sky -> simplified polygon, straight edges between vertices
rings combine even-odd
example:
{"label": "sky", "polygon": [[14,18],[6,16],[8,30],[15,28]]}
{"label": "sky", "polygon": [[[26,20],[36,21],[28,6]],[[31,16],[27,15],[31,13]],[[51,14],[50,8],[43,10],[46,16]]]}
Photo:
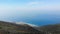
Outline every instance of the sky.
{"label": "sky", "polygon": [[34,24],[39,25],[53,24],[56,22],[56,23],[60,22],[59,19],[60,21],[60,0],[0,0],[0,20],[5,21],[19,22],[25,22]]}

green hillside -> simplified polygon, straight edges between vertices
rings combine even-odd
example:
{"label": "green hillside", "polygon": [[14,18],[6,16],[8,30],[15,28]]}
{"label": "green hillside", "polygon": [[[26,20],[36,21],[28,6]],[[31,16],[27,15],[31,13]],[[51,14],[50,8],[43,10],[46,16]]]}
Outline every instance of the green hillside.
{"label": "green hillside", "polygon": [[44,32],[46,32],[46,34],[60,34],[60,24],[52,24],[54,25],[49,25],[41,26],[39,29]]}
{"label": "green hillside", "polygon": [[22,25],[20,25],[13,23],[8,22],[0,21],[0,34],[44,34],[44,33],[38,30],[37,30],[30,26],[26,24]]}
{"label": "green hillside", "polygon": [[60,34],[60,24],[56,24],[48,25],[37,27],[32,27],[27,24],[22,25],[20,24],[12,23],[10,22],[0,21],[0,34]]}

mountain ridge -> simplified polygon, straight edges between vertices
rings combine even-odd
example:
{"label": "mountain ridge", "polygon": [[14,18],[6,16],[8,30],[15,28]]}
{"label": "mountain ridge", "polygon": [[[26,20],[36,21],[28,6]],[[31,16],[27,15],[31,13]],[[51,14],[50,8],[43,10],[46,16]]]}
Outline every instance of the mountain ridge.
{"label": "mountain ridge", "polygon": [[[2,32],[0,32],[1,33],[3,32],[3,34],[5,34],[6,33],[7,34],[8,33],[8,34],[17,34],[18,32],[20,34],[22,33],[22,34],[43,34],[44,33],[26,24],[25,25],[20,25],[15,23],[5,22],[5,21],[0,21],[0,31],[2,31]],[[5,32],[4,32],[5,31]]]}

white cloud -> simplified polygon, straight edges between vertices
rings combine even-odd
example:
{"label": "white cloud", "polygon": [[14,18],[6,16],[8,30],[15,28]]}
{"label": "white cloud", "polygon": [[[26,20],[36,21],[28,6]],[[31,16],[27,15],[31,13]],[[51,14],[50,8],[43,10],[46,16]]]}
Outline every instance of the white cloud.
{"label": "white cloud", "polygon": [[[23,7],[19,6],[7,6],[9,5],[5,6],[0,6],[0,11],[13,11],[11,10],[17,11],[15,10],[22,11],[26,11],[39,10],[60,10],[60,5],[46,5],[42,6],[44,5],[40,6],[40,4],[45,4],[42,2],[28,2],[30,3],[26,4],[27,5]],[[32,6],[33,6],[33,7],[32,8]]]}
{"label": "white cloud", "polygon": [[26,5],[35,5],[39,4],[39,2],[30,2]]}
{"label": "white cloud", "polygon": [[38,10],[60,10],[60,6],[50,6],[46,5],[48,6],[36,7],[32,7],[22,8],[16,9],[19,10],[23,10],[27,11]]}
{"label": "white cloud", "polygon": [[43,2],[36,1],[34,2],[29,2],[25,5],[30,6],[37,6],[45,3]]}

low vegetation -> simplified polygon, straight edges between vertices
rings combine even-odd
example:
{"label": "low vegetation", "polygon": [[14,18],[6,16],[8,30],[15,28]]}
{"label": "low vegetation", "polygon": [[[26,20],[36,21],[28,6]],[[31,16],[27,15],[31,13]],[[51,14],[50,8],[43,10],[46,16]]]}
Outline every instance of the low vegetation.
{"label": "low vegetation", "polygon": [[54,25],[50,25],[42,26],[39,28],[41,31],[46,32],[46,34],[60,34],[60,24],[52,24]]}
{"label": "low vegetation", "polygon": [[20,25],[13,23],[8,22],[0,21],[0,34],[60,34],[60,24],[47,25],[38,27],[32,27],[27,24],[21,25]]}
{"label": "low vegetation", "polygon": [[20,25],[13,23],[8,22],[0,21],[0,34],[42,34],[42,32],[41,32],[38,30],[37,30],[30,26],[26,24],[22,25]]}

